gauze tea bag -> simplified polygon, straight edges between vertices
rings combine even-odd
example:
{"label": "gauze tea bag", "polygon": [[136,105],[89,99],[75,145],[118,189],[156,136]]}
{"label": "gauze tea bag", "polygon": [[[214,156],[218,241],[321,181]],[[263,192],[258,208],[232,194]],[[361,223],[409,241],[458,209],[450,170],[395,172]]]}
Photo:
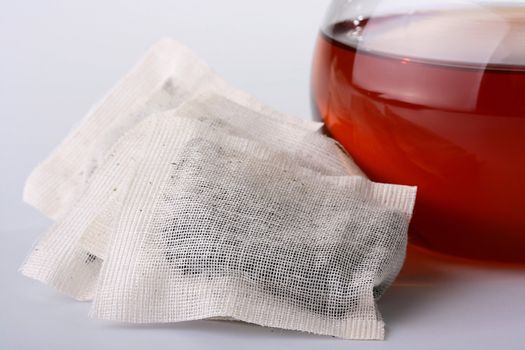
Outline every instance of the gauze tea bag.
{"label": "gauze tea bag", "polygon": [[[259,111],[272,111],[248,95],[231,87],[188,49],[175,41],[168,39],[164,39],[154,45],[144,57],[83,120],[79,127],[73,130],[70,134],[53,152],[49,157],[36,167],[27,180],[24,191],[24,200],[44,213],[51,218],[56,219],[71,206],[93,174],[99,167],[106,153],[117,140],[128,130],[149,114],[174,108],[192,96],[204,91],[215,91],[239,103]],[[284,123],[290,123],[306,130],[318,130],[322,124],[292,118],[273,111]]]}
{"label": "gauze tea bag", "polygon": [[[67,214],[60,218],[38,245],[22,269],[24,274],[44,282],[75,298],[83,300],[92,298],[93,292],[100,266],[90,262],[104,259],[108,244],[109,230],[121,204],[119,195],[127,190],[125,185],[134,174],[135,164],[139,162],[155,162],[157,158],[156,154],[150,152],[160,145],[167,143],[165,139],[186,139],[191,136],[205,138],[212,140],[225,138],[228,134],[259,141],[262,147],[269,147],[283,156],[291,158],[290,162],[328,174],[360,174],[360,170],[339,148],[335,141],[318,133],[302,130],[286,123],[277,122],[271,116],[250,110],[221,96],[206,94],[184,104],[179,108],[148,117],[125,135],[111,148],[100,168],[93,176],[82,194]],[[153,128],[156,119],[165,119],[167,124],[162,124],[163,128]]]}
{"label": "gauze tea bag", "polygon": [[[211,93],[205,93],[184,103],[181,107],[157,114],[157,118],[188,118],[202,122],[202,127],[215,131],[259,142],[263,146],[288,154],[292,157],[297,165],[320,172],[327,175],[354,175],[365,176],[359,168],[334,140],[318,133],[298,128],[294,125],[280,122],[278,116],[269,112],[265,113],[257,112],[219,95]],[[81,242],[84,248],[96,256],[103,259],[107,245],[107,230],[111,216],[102,213],[83,236]],[[127,150],[117,147],[111,153],[116,153]],[[175,130],[173,137],[178,137],[177,135],[186,130]],[[112,214],[111,210],[105,213]]]}
{"label": "gauze tea bag", "polygon": [[[246,139],[229,137],[212,140],[206,137],[167,138],[149,153],[155,154],[156,162],[139,162],[110,242],[108,255],[104,262],[96,289],[92,315],[98,318],[128,322],[172,322],[215,317],[228,317],[262,325],[356,339],[383,339],[384,325],[375,303],[396,276],[404,258],[407,230],[415,198],[415,189],[404,186],[377,184],[358,176],[330,176],[298,166],[292,159]],[[159,127],[165,129],[169,119],[158,119]]]}

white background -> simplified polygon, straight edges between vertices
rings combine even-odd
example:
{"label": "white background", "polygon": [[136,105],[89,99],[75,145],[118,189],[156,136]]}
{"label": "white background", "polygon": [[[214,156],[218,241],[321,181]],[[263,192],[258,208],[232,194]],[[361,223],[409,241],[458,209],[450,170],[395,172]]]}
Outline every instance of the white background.
{"label": "white background", "polygon": [[209,349],[225,348],[252,349],[288,348],[307,349],[323,348],[412,349],[525,349],[525,267],[469,265],[411,250],[404,271],[379,304],[387,324],[387,339],[383,342],[356,342],[228,322],[202,321],[168,325],[132,326],[97,321],[87,318],[89,304],[73,301],[38,283],[20,276],[16,271],[36,239],[44,233],[49,221],[21,201],[23,182],[33,166],[48,154],[93,104],[124,74],[152,43],[162,36],[171,36],[191,47],[232,84],[249,92],[264,102],[282,111],[306,118],[310,116],[308,81],[312,52],[318,27],[328,4],[327,0],[205,1],[48,1],[2,1],[0,13],[0,230],[0,349],[135,349],[186,348]]}

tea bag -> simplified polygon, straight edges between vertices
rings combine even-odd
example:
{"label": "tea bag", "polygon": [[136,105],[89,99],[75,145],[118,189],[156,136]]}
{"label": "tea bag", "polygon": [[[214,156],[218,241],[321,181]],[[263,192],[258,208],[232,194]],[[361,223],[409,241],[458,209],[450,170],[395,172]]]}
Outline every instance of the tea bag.
{"label": "tea bag", "polygon": [[[154,162],[139,162],[110,242],[108,255],[104,262],[96,289],[92,315],[98,318],[128,322],[172,322],[214,317],[228,317],[262,325],[356,339],[382,339],[385,327],[375,303],[397,274],[404,258],[407,230],[415,198],[415,189],[404,186],[377,184],[359,176],[329,176],[297,165],[292,158],[248,140],[235,137],[201,137],[196,134],[190,137],[164,138],[144,154],[144,159],[156,158]],[[157,118],[157,127],[164,131],[174,119]]]}
{"label": "tea bag", "polygon": [[25,199],[57,220],[38,243],[22,267],[22,272],[80,300],[94,299],[92,315],[99,318],[131,322],[171,322],[202,318],[231,318],[263,325],[358,339],[379,339],[383,337],[384,325],[375,303],[396,276],[404,258],[407,228],[414,202],[415,188],[371,183],[336,142],[316,132],[320,124],[296,120],[264,107],[248,95],[231,88],[185,48],[168,39],[157,44],[47,160],[42,163],[27,180]]}
{"label": "tea bag", "polygon": [[[145,158],[145,153],[161,144],[165,144],[164,138],[184,139],[192,135],[196,137],[207,137],[211,140],[224,138],[227,134],[258,141],[262,147],[268,147],[285,157],[290,157],[290,161],[326,174],[361,174],[359,168],[340,149],[335,141],[320,134],[300,129],[286,123],[278,123],[271,116],[250,110],[221,96],[210,94],[205,94],[186,103],[179,108],[148,117],[120,139],[111,149],[101,167],[93,176],[82,195],[69,212],[58,220],[28,259],[22,270],[24,274],[47,283],[65,293],[82,300],[91,299],[100,267],[99,262],[104,259],[108,244],[108,237],[114,217],[118,215],[122,199],[119,195],[126,192],[125,184],[133,176],[136,162],[156,162],[156,154],[147,154],[152,159]],[[157,119],[166,119],[166,129],[152,128],[151,123]]]}
{"label": "tea bag", "polygon": [[84,119],[80,126],[74,130],[50,156],[34,169],[26,183],[24,191],[24,200],[44,213],[51,218],[56,219],[69,208],[83,190],[113,144],[128,130],[149,114],[174,108],[193,96],[204,91],[214,91],[253,109],[274,115],[284,123],[289,123],[303,130],[318,130],[322,124],[292,118],[274,111],[263,105],[247,94],[231,87],[188,49],[175,41],[168,39],[164,39],[155,44],[143,58]]}
{"label": "tea bag", "polygon": [[[258,142],[264,147],[268,147],[276,151],[287,153],[294,158],[296,164],[329,175],[352,175],[365,176],[359,168],[334,140],[320,134],[298,128],[291,124],[279,122],[277,117],[269,113],[261,113],[250,109],[214,93],[204,93],[185,103],[179,108],[157,114],[157,118],[188,118],[202,122],[201,127]],[[82,237],[81,242],[82,246],[93,255],[103,259],[107,245],[107,232],[113,211],[109,210],[99,216]],[[117,147],[111,153],[121,152],[121,148]],[[177,137],[177,132],[185,132],[179,129],[173,137]]]}

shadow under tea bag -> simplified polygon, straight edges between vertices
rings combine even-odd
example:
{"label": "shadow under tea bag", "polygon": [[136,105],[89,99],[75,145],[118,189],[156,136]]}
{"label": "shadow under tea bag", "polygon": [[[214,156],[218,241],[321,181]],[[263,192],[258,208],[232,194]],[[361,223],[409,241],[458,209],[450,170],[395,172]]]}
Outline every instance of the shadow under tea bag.
{"label": "shadow under tea bag", "polygon": [[212,140],[194,137],[185,141],[171,140],[156,151],[156,163],[138,163],[136,175],[129,188],[97,285],[92,311],[93,317],[128,322],[172,322],[214,317],[228,317],[262,325],[357,339],[382,339],[384,334],[384,325],[375,303],[398,273],[404,258],[407,231],[415,198],[415,188],[374,183],[361,176],[328,176],[296,165],[293,160],[245,139],[229,137]]}
{"label": "shadow under tea bag", "polygon": [[278,122],[264,114],[253,111],[217,95],[203,95],[179,108],[148,117],[120,139],[110,150],[82,194],[67,214],[60,218],[38,245],[22,269],[24,274],[49,284],[72,297],[83,300],[91,298],[100,267],[99,262],[104,259],[113,220],[120,212],[122,193],[126,193],[126,184],[133,175],[136,163],[156,163],[159,150],[171,140],[185,140],[198,137],[213,141],[223,139],[229,134],[261,141],[260,148],[270,147],[274,153],[282,153],[281,157],[290,157],[290,162],[328,174],[360,174],[360,170],[339,148],[335,141],[320,134],[300,129],[286,123]]}
{"label": "shadow under tea bag", "polygon": [[162,111],[177,107],[192,96],[203,91],[214,91],[253,109],[271,113],[276,116],[284,123],[289,123],[306,130],[318,130],[322,124],[293,118],[271,110],[249,95],[230,86],[187,48],[173,40],[165,39],[155,44],[142,59],[83,120],[79,127],[71,131],[68,137],[54,150],[50,156],[35,168],[26,183],[24,191],[24,200],[51,218],[56,219],[69,208],[83,190],[92,175],[99,167],[102,160],[113,144],[128,130],[150,113]]}

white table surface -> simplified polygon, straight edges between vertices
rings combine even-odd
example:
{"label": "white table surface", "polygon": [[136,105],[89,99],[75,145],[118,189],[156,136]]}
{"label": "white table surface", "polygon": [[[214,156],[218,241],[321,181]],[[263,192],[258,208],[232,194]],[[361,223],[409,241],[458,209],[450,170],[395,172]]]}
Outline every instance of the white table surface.
{"label": "white table surface", "polygon": [[525,267],[487,266],[457,262],[411,248],[406,265],[397,281],[379,303],[387,325],[387,339],[383,342],[345,341],[332,338],[266,328],[236,322],[202,321],[166,325],[132,326],[88,319],[89,303],[76,302],[37,282],[21,276],[16,270],[38,237],[42,235],[50,221],[20,201],[23,182],[33,166],[47,155],[73,125],[133,64],[149,45],[162,36],[171,36],[181,40],[191,47],[232,84],[251,93],[266,103],[286,112],[306,118],[310,116],[308,83],[311,56],[317,29],[328,1],[268,0],[261,2],[234,0],[208,1],[35,1],[3,2],[0,14],[0,268],[0,349],[215,349],[219,348],[258,349],[284,348],[297,349],[337,348],[395,349],[525,349]]}

